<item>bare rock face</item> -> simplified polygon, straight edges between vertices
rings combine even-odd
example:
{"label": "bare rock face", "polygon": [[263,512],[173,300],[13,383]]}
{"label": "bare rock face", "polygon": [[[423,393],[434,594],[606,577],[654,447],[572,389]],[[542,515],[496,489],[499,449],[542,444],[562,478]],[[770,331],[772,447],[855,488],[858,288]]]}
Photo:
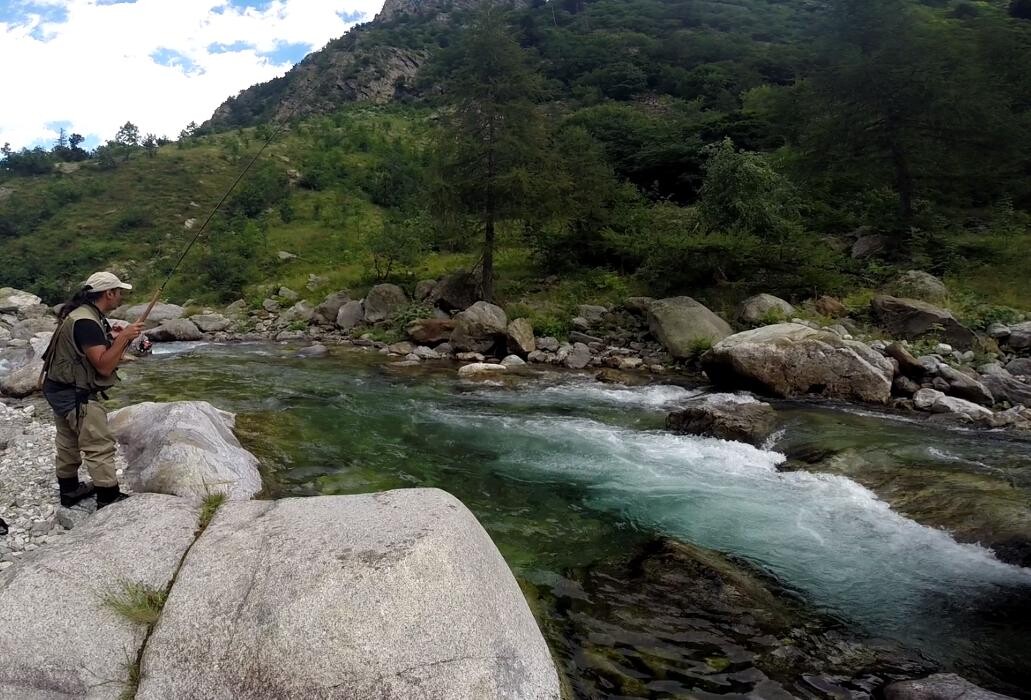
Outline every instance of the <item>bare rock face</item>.
{"label": "bare rock face", "polygon": [[871,309],[877,322],[895,337],[913,340],[928,337],[936,337],[956,348],[970,349],[976,341],[976,335],[957,321],[951,312],[923,301],[882,295],[874,298],[871,302]]}
{"label": "bare rock face", "polygon": [[775,426],[776,415],[773,407],[746,395],[716,394],[708,396],[668,415],[666,423],[667,429],[676,432],[743,442],[758,446],[770,436]]}
{"label": "bare rock face", "polygon": [[890,361],[861,342],[842,339],[836,334],[793,323],[768,326],[730,336],[716,344],[702,359],[703,368],[717,386],[736,389],[752,389],[782,397],[816,394],[828,397],[887,404],[890,398],[894,368]]}
{"label": "bare rock face", "polygon": [[686,359],[692,357],[696,352],[700,342],[716,342],[731,335],[733,331],[729,324],[706,307],[690,297],[675,297],[654,301],[648,306],[647,315],[650,330],[675,359]]}
{"label": "bare rock face", "polygon": [[367,495],[314,497],[224,504],[191,551],[177,577],[142,659],[139,698],[399,698],[559,700],[559,681],[546,644],[512,573],[475,517],[455,498],[437,489],[407,489]]}

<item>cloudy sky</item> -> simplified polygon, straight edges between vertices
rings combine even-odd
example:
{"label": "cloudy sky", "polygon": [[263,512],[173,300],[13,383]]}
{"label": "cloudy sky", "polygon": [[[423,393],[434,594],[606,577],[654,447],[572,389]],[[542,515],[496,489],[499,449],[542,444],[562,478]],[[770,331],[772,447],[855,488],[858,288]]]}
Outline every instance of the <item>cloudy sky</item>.
{"label": "cloudy sky", "polygon": [[9,142],[15,148],[52,144],[60,128],[86,136],[88,147],[112,138],[120,125],[131,120],[143,132],[175,138],[188,121],[203,122],[224,99],[254,84],[281,75],[312,50],[317,50],[355,24],[371,20],[379,10],[383,0],[0,0],[0,144]]}

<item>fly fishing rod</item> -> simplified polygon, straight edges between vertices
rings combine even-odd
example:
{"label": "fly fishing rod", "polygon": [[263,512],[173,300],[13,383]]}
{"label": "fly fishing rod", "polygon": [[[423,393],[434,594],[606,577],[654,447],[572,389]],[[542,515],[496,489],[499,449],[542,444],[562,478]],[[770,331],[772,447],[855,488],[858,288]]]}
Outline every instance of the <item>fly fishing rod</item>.
{"label": "fly fishing rod", "polygon": [[[155,292],[143,314],[137,319],[137,323],[142,323],[146,321],[171,278],[183,262],[189,252],[200,238],[215,215],[266,149],[279,135],[304,101],[302,98],[293,107],[246,165],[210,212],[196,233],[186,246],[169,272],[159,287]],[[307,93],[311,91],[313,84],[309,81]]]}

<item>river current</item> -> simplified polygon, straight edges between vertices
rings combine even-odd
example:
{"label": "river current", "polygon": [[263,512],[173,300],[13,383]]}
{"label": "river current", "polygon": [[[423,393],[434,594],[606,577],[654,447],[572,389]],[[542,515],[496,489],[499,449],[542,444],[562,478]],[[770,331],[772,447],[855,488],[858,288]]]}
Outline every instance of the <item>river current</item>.
{"label": "river current", "polygon": [[[1031,570],[1000,562],[986,546],[994,535],[1030,534],[1031,444],[1004,435],[950,429],[845,406],[780,404],[783,427],[764,449],[713,439],[673,435],[663,429],[665,415],[701,391],[668,384],[626,387],[597,383],[589,374],[548,372],[492,383],[459,381],[452,365],[394,369],[380,354],[341,350],[323,358],[298,359],[295,347],[274,344],[168,345],[125,371],[117,402],[202,399],[238,414],[238,435],[263,462],[270,496],[342,494],[418,486],[440,487],[456,495],[477,515],[518,577],[574,693],[582,697],[834,697],[817,681],[787,671],[778,679],[751,667],[764,637],[723,612],[677,600],[677,584],[661,578],[634,579],[632,560],[660,540],[683,542],[719,552],[768,581],[780,596],[863,637],[890,640],[934,665],[1020,697],[1031,697]],[[788,455],[819,455],[806,463]]]}

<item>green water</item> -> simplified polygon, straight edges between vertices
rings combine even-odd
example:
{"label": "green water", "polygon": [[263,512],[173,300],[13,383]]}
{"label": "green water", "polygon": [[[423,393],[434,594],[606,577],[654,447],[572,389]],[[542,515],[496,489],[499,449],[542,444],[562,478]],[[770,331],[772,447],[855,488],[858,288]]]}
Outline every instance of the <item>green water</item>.
{"label": "green water", "polygon": [[375,353],[340,352],[324,358],[296,359],[293,347],[258,344],[219,347],[207,346],[155,356],[128,368],[118,401],[199,399],[238,413],[238,435],[263,461],[269,495],[345,494],[418,486],[438,486],[456,495],[478,516],[517,575],[574,693],[583,697],[834,697],[789,663],[778,673],[760,671],[753,662],[773,644],[763,629],[730,610],[705,608],[677,594],[683,580],[638,572],[630,562],[663,536],[724,552],[768,575],[809,609],[844,622],[858,633],[897,640],[940,665],[1014,695],[1031,686],[1027,625],[1031,572],[999,562],[979,543],[996,534],[1031,534],[1027,508],[1031,469],[1031,445],[996,436],[947,430],[870,415],[791,405],[781,407],[786,427],[772,449],[819,456],[818,464],[784,467],[784,455],[734,443],[665,434],[665,413],[694,392],[674,386],[619,388],[595,383],[586,375],[551,373],[493,385],[459,382],[453,367],[396,369]]}

